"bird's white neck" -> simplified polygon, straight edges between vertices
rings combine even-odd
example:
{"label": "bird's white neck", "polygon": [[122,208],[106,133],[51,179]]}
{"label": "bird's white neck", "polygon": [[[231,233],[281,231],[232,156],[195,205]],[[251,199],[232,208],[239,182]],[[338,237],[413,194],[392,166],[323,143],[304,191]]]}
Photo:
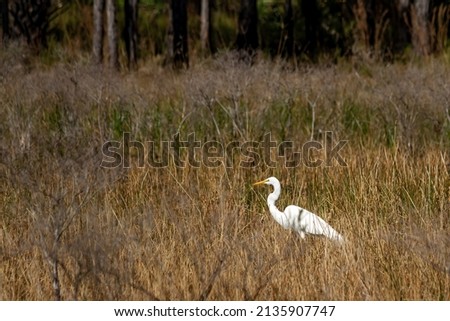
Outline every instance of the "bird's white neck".
{"label": "bird's white neck", "polygon": [[275,206],[275,203],[278,199],[280,195],[281,191],[281,187],[279,183],[277,182],[272,185],[274,189],[273,192],[268,195],[267,202],[269,207],[274,206]]}
{"label": "bird's white neck", "polygon": [[267,203],[269,207],[274,206],[275,206],[275,202],[278,200],[280,193],[278,192],[279,193],[272,192],[274,193],[269,194],[267,199]]}
{"label": "bird's white neck", "polygon": [[278,209],[275,204],[279,197],[281,192],[281,188],[279,184],[275,184],[274,186],[273,184],[274,190],[271,194],[270,193],[267,199],[267,203],[269,208],[269,210],[274,219],[281,225],[286,228],[288,228],[288,222],[285,214]]}

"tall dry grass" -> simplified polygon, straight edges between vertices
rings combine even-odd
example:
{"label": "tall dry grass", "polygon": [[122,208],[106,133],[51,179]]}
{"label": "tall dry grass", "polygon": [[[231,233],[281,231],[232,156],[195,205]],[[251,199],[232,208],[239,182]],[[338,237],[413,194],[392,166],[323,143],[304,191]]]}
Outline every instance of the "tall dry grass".
{"label": "tall dry grass", "polygon": [[[2,300],[196,300],[450,300],[450,243],[448,157],[450,138],[448,63],[434,60],[422,65],[374,65],[362,62],[326,67],[306,67],[295,71],[283,65],[261,61],[252,67],[239,64],[227,54],[216,60],[196,65],[184,73],[173,73],[150,63],[134,74],[108,74],[84,65],[25,68],[10,56],[12,63],[1,67],[0,103],[2,110],[1,127],[0,296]],[[101,167],[101,145],[108,140],[120,140],[124,132],[130,132],[134,140],[170,140],[177,132],[183,140],[192,132],[202,141],[213,139],[225,144],[234,141],[260,140],[269,131],[275,141],[292,140],[298,150],[311,137],[323,143],[325,131],[332,131],[334,139],[349,140],[340,153],[348,165],[286,168],[281,156],[273,169],[261,163],[251,168],[239,167],[239,155],[230,160],[229,167],[177,167],[172,163],[166,168],[137,167],[134,151],[131,168],[106,169]],[[289,204],[298,204],[320,215],[346,237],[347,243],[342,248],[324,239],[311,237],[302,242],[295,233],[284,230],[273,221],[266,207],[267,187],[253,188],[250,183],[274,175],[282,181],[281,208]]]}

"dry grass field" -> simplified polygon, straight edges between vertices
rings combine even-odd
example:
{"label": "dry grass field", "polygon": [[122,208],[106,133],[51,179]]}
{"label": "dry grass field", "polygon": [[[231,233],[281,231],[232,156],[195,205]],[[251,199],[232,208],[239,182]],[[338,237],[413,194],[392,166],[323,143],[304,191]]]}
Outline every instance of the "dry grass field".
{"label": "dry grass field", "polygon": [[[450,207],[449,190],[450,102],[449,63],[442,60],[384,65],[367,62],[348,62],[338,65],[291,68],[282,64],[262,60],[251,67],[239,63],[226,54],[217,59],[194,64],[190,70],[176,73],[149,62],[134,74],[109,74],[82,63],[48,67],[29,66],[16,52],[5,52],[0,60],[0,132],[0,300],[229,300],[450,300]],[[130,148],[131,167],[103,168],[102,144],[110,140],[123,141],[123,133],[129,133],[134,141],[156,141],[155,155],[165,157],[159,142],[174,141],[174,135],[185,141],[192,132],[200,142],[216,141],[222,144],[260,142],[269,131],[274,142],[292,141],[296,152],[312,138],[321,144],[327,143],[327,131],[332,132],[333,145],[342,139],[348,142],[339,152],[345,164],[332,160],[319,166],[286,166],[286,158],[272,149],[273,166],[256,159],[245,167],[240,165],[249,158],[237,151],[216,166],[176,166],[173,161],[161,169],[150,166],[146,154],[144,167],[137,166],[140,154],[136,148]],[[271,217],[266,205],[269,186],[252,187],[252,183],[271,176],[277,176],[283,185],[278,207],[297,204],[323,217],[347,239],[345,246],[338,246],[325,239],[309,236],[303,242],[296,233],[282,229]],[[326,154],[324,148],[309,155],[314,160],[325,159]],[[187,160],[190,154],[183,148],[179,160]],[[197,148],[195,158],[202,159],[203,151]],[[257,145],[255,153],[263,152]]]}

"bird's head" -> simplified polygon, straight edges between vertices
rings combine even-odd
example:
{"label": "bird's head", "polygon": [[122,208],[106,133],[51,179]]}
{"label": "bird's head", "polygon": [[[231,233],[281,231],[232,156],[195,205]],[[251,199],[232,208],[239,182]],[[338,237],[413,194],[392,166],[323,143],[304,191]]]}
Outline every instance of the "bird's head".
{"label": "bird's head", "polygon": [[254,186],[258,185],[262,185],[263,184],[275,186],[280,185],[280,183],[278,179],[274,177],[270,177],[266,179],[255,183],[253,184]]}

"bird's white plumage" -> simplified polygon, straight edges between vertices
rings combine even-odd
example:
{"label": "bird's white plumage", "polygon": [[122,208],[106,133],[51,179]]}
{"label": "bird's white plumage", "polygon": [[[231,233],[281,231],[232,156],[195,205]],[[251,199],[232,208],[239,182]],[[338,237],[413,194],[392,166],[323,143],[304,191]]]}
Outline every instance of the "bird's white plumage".
{"label": "bird's white plumage", "polygon": [[303,239],[307,234],[324,236],[334,241],[343,242],[344,240],[342,236],[326,222],[323,219],[307,210],[295,205],[288,205],[283,212],[278,209],[275,204],[279,197],[281,192],[281,186],[279,180],[273,176],[267,179],[256,183],[254,185],[266,184],[274,186],[274,191],[270,193],[267,199],[269,210],[272,216],[280,225],[286,229],[290,229],[295,230]]}

